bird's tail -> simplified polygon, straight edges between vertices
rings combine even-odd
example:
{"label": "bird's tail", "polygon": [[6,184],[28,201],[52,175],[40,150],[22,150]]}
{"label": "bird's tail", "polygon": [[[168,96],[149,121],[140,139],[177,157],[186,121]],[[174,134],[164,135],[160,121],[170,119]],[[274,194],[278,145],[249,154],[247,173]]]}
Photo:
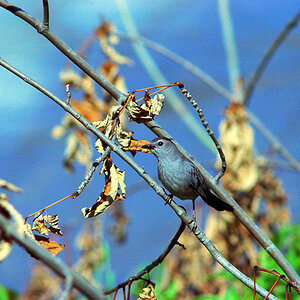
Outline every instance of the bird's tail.
{"label": "bird's tail", "polygon": [[210,191],[209,192],[203,200],[210,206],[214,208],[219,211],[233,211],[233,207],[223,201]]}

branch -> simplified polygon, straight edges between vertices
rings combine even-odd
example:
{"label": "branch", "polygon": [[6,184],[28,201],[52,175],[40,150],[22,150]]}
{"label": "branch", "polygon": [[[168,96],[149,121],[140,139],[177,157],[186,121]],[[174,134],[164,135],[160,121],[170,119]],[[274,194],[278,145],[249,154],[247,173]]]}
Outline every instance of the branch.
{"label": "branch", "polygon": [[63,278],[67,279],[67,288],[72,278],[72,285],[80,291],[84,295],[90,299],[100,299],[98,300],[106,299],[102,292],[97,289],[92,285],[85,279],[80,275],[72,270],[60,259],[51,255],[48,251],[43,248],[36,243],[30,238],[25,238],[19,235],[16,231],[14,224],[1,215],[0,216],[0,227],[3,232],[6,239],[11,239],[18,243],[22,247],[29,253],[34,257],[40,260],[50,268],[56,273]]}
{"label": "branch", "polygon": [[115,291],[132,284],[135,281],[139,280],[143,276],[146,274],[150,273],[155,267],[162,263],[165,258],[170,252],[174,246],[178,243],[179,238],[183,232],[186,226],[187,225],[183,222],[182,222],[178,230],[170,242],[168,246],[164,252],[155,260],[141,271],[139,272],[135,275],[131,276],[128,280],[123,282],[119,284],[114,288],[105,292],[105,295],[109,295]]}
{"label": "branch", "polygon": [[[300,286],[300,279],[298,275],[282,254],[271,241],[221,186],[215,184],[214,180],[207,171],[186,152],[181,146],[177,144],[178,146],[185,155],[194,162],[210,186],[222,200],[234,207],[234,213],[239,220],[273,258],[277,263],[292,280],[297,282],[297,285]],[[34,19],[19,8],[9,4],[5,0],[0,0],[0,5],[24,20],[34,27],[42,34],[62,52],[68,57],[80,68],[104,88],[109,93],[114,97],[122,104],[126,99],[126,95],[123,94],[100,74],[91,67],[85,61],[63,42],[60,40],[48,30],[43,31],[41,23]],[[135,162],[95,128],[91,123],[86,120],[77,112],[51,93],[42,87],[36,82],[32,80],[5,62],[0,60],[2,65],[13,73],[45,94],[69,113],[103,141],[138,173],[160,196],[166,195],[163,190],[152,178],[145,174],[145,171],[138,166]],[[159,136],[171,137],[166,131],[165,131],[155,122],[148,122],[147,126]],[[168,201],[169,197],[164,200]]]}
{"label": "branch", "polygon": [[249,84],[248,84],[244,94],[244,98],[243,101],[246,106],[254,90],[255,86],[260,78],[265,68],[269,62],[272,57],[278,49],[281,44],[291,31],[297,24],[300,18],[300,12],[296,12],[298,13],[286,24],[284,28],[280,33],[275,39],[265,54],[262,59],[250,80]]}
{"label": "branch", "polygon": [[231,93],[225,88],[216,81],[209,75],[189,61],[183,58],[172,51],[157,43],[144,37],[137,35],[135,35],[118,31],[114,31],[114,33],[123,39],[129,40],[135,43],[143,43],[146,47],[151,49],[159,53],[174,62],[193,74],[209,87],[216,92],[226,99],[231,99]]}
{"label": "branch", "polygon": [[[225,259],[217,250],[212,243],[203,232],[199,229],[195,223],[187,214],[184,209],[179,206],[166,194],[164,189],[157,183],[131,158],[100,131],[90,122],[82,116],[70,106],[35,81],[5,62],[0,57],[0,64],[22,79],[29,84],[41,91],[60,106],[77,120],[87,129],[99,138],[130,166],[136,171],[138,175],[142,177],[151,187],[174,211],[178,216],[189,228],[194,234],[198,240],[200,242],[206,247],[215,260],[219,263],[229,272],[247,286],[252,289],[254,289],[254,282],[242,273]],[[281,255],[283,257],[286,268],[289,273],[293,271],[295,272],[277,248],[270,241],[271,245],[268,243],[268,247],[273,246]],[[223,190],[227,196],[225,202],[234,203],[235,209],[239,209],[245,214],[235,201]],[[265,296],[268,294],[264,289],[257,289],[258,293]],[[210,177],[210,181],[213,182],[213,178],[209,175]],[[263,232],[259,229],[262,236],[264,236]],[[216,190],[215,183],[213,190]],[[274,297],[268,299],[277,299]],[[246,215],[250,221],[251,219]],[[184,153],[184,150],[180,147]]]}
{"label": "branch", "polygon": [[43,23],[45,27],[49,28],[49,9],[48,0],[43,0]]}
{"label": "branch", "polygon": [[206,120],[205,120],[203,112],[199,107],[197,103],[192,97],[190,93],[185,89],[183,84],[181,84],[178,86],[183,94],[189,101],[195,109],[197,112],[203,125],[206,130],[208,135],[210,136],[214,143],[216,147],[220,157],[222,163],[221,166],[222,166],[220,171],[215,178],[216,182],[218,183],[221,177],[225,174],[226,168],[226,161],[224,153],[221,146],[218,141],[215,137],[213,132],[210,128]]}

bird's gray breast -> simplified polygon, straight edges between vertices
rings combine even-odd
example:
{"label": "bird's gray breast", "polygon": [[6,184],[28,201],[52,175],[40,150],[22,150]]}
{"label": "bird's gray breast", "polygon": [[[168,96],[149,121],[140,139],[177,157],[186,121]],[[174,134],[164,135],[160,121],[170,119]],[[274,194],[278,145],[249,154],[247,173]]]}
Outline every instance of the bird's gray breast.
{"label": "bird's gray breast", "polygon": [[168,159],[162,159],[164,160],[159,160],[158,165],[158,176],[160,180],[166,189],[173,195],[183,200],[188,199],[194,200],[198,196],[192,188],[190,169],[189,163],[187,164],[181,159],[174,160]]}

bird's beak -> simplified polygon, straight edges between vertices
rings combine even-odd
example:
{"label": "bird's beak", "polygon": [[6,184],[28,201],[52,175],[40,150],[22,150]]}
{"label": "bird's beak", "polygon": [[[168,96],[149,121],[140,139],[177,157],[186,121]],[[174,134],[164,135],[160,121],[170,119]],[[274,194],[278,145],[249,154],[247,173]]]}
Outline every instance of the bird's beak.
{"label": "bird's beak", "polygon": [[151,143],[147,143],[149,144],[146,144],[140,147],[142,148],[151,150],[154,149],[155,146]]}

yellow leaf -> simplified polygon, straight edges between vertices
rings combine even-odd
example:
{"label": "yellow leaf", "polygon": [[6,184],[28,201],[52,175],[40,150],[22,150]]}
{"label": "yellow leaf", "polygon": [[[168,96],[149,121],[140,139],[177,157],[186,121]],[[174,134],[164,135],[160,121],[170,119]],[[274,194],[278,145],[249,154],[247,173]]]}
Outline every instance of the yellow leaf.
{"label": "yellow leaf", "polygon": [[34,235],[36,240],[42,247],[46,249],[54,256],[55,256],[65,248],[65,245],[62,245],[54,241],[52,241],[48,238],[44,237],[45,236]]}

